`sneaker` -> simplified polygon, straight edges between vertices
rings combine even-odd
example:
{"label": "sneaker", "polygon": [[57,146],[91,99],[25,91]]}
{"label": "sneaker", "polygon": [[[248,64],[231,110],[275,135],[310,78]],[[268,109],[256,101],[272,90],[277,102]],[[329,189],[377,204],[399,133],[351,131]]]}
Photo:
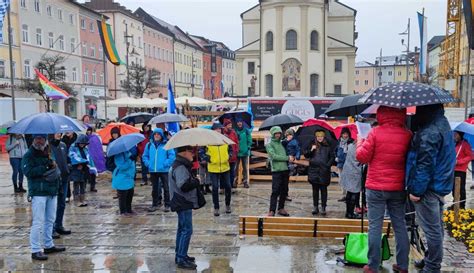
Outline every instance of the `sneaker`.
{"label": "sneaker", "polygon": [[286,217],[289,217],[290,216],[288,212],[284,209],[280,209],[278,212],[278,215]]}
{"label": "sneaker", "polygon": [[249,184],[248,183],[244,183],[244,188],[249,188]]}
{"label": "sneaker", "polygon": [[471,190],[474,189],[474,185],[473,184],[470,188]]}
{"label": "sneaker", "polygon": [[64,228],[58,228],[57,230],[56,228],[56,232],[61,235],[69,235],[71,234],[71,230],[67,230]]}
{"label": "sneaker", "polygon": [[22,187],[21,187],[18,189],[20,193],[25,193],[28,191],[26,190]]}
{"label": "sneaker", "polygon": [[149,184],[146,182],[142,182],[141,181],[140,186],[144,186]]}
{"label": "sneaker", "polygon": [[45,248],[44,251],[45,254],[49,254],[54,253],[63,252],[67,249],[64,247],[63,247],[54,246],[50,248]]}
{"label": "sneaker", "polygon": [[65,199],[67,200],[64,202],[69,203],[70,199],[69,197]]}
{"label": "sneaker", "polygon": [[31,256],[33,260],[43,261],[48,260],[48,256],[46,255],[42,252],[35,252],[37,253],[32,253]]}
{"label": "sneaker", "polygon": [[93,192],[98,192],[97,189],[94,188],[89,191]]}
{"label": "sneaker", "polygon": [[[195,259],[196,261],[195,257],[190,256],[186,256],[185,260],[186,258],[186,260],[191,262],[194,263],[195,263]],[[175,264],[178,264],[178,261],[176,256],[175,259]]]}
{"label": "sneaker", "polygon": [[336,201],[341,202],[345,202],[346,201],[346,197],[344,197],[338,200]]}
{"label": "sneaker", "polygon": [[81,207],[86,207],[89,205],[86,203],[82,203],[78,206]]}
{"label": "sneaker", "polygon": [[55,239],[60,239],[61,235],[60,237],[60,234],[55,231],[53,231],[52,238]]}
{"label": "sneaker", "polygon": [[181,269],[194,270],[198,267],[197,266],[195,263],[188,260],[183,260],[177,263],[177,267]]}
{"label": "sneaker", "polygon": [[327,207],[322,207],[321,210],[321,215],[323,216],[327,215],[326,208]]}
{"label": "sneaker", "polygon": [[226,206],[226,211],[225,212],[226,214],[230,214],[231,212],[231,207],[230,206]]}
{"label": "sneaker", "polygon": [[398,273],[408,273],[408,270],[404,270],[400,268],[397,264],[393,264],[392,267],[393,272]]}
{"label": "sneaker", "polygon": [[271,211],[270,210],[267,214],[268,217],[272,217],[275,216],[275,212]]}
{"label": "sneaker", "polygon": [[170,207],[169,206],[165,206],[163,211],[166,212],[170,212]]}
{"label": "sneaker", "polygon": [[287,199],[285,200],[291,202],[293,200],[288,196],[284,199]]}
{"label": "sneaker", "polygon": [[219,209],[214,209],[214,216],[218,217],[219,215],[220,217],[220,213]]}
{"label": "sneaker", "polygon": [[158,207],[156,206],[152,206],[146,210],[149,212],[154,212],[158,210]]}
{"label": "sneaker", "polygon": [[314,206],[312,211],[312,215],[318,215],[319,213],[319,208],[316,206]]}

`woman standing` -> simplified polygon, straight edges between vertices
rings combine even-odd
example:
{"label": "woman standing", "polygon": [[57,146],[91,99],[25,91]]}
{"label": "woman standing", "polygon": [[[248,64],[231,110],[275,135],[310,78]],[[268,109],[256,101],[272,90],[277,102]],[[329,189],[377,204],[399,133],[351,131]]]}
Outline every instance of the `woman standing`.
{"label": "woman standing", "polygon": [[[338,142],[338,146],[336,149],[336,157],[335,159],[338,170],[338,172],[339,176],[340,176],[343,170],[344,164],[347,156],[348,150],[349,145],[353,142],[354,142],[354,139],[352,139],[350,130],[346,127],[344,127],[341,131],[341,135],[339,140]],[[346,201],[346,191],[342,185],[340,185],[343,192],[343,197],[339,200],[338,201],[342,202]]]}
{"label": "woman standing", "polygon": [[114,155],[115,166],[116,166],[113,172],[112,181],[112,188],[116,190],[118,194],[120,214],[123,216],[131,216],[135,214],[132,210],[131,204],[133,199],[134,191],[135,164],[136,163],[132,160],[133,156],[129,151]]}
{"label": "woman standing", "polygon": [[[102,145],[102,141],[100,137],[95,133],[95,129],[91,127],[88,127],[86,134],[89,140],[88,151],[89,149],[90,156],[93,161],[97,171],[97,173],[101,173],[106,170],[105,163],[105,158]],[[90,189],[91,192],[97,192],[96,185],[96,180],[97,174],[91,172],[89,177]]]}
{"label": "woman standing", "polygon": [[[460,200],[466,200],[466,176],[468,165],[471,160],[472,156],[471,147],[469,143],[464,139],[464,133],[458,131],[454,131],[454,140],[456,144],[455,148],[456,150],[455,178],[459,177],[461,181],[460,192]],[[466,201],[460,201],[460,209],[465,209]],[[454,198],[454,186],[452,192]]]}
{"label": "woman standing", "polygon": [[[309,148],[304,153],[305,157],[309,159],[310,164],[308,170],[308,178],[313,190],[313,208],[312,215],[318,215],[320,211],[321,215],[326,215],[327,199],[327,186],[329,186],[331,177],[331,168],[335,158],[334,153],[327,141],[325,137],[325,131],[316,131],[315,135],[316,137],[312,142]],[[321,212],[318,207],[319,203],[319,196],[321,192]]]}
{"label": "woman standing", "polygon": [[8,139],[6,143],[6,148],[9,155],[9,160],[13,170],[12,179],[13,184],[15,193],[23,193],[27,191],[23,187],[23,174],[21,164],[22,159],[28,150],[27,144],[25,138],[20,134],[11,134]]}
{"label": "woman standing", "polygon": [[340,175],[340,182],[341,186],[346,192],[346,212],[345,217],[349,219],[356,219],[360,218],[359,215],[355,214],[354,210],[357,205],[359,201],[359,195],[361,190],[362,174],[362,164],[356,160],[356,142],[352,142],[354,143],[349,144],[347,153],[342,171]]}

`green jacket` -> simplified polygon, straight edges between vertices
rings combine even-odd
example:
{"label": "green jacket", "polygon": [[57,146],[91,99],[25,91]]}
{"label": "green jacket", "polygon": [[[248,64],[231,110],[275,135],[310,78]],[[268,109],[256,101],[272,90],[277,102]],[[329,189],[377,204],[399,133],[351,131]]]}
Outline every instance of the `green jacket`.
{"label": "green jacket", "polygon": [[47,154],[30,147],[28,151],[25,155],[22,160],[22,166],[23,174],[27,177],[28,181],[28,192],[29,196],[55,196],[58,194],[59,186],[59,180],[54,182],[49,182],[44,179],[43,176],[48,169],[48,167],[50,160]]}
{"label": "green jacket", "polygon": [[283,135],[281,128],[277,126],[271,128],[270,132],[271,134],[271,142],[266,145],[266,150],[268,154],[271,165],[271,172],[288,171],[288,162],[289,158],[286,153],[285,147],[281,144],[281,140],[274,137],[275,133],[280,133]]}
{"label": "green jacket", "polygon": [[236,128],[235,130],[237,135],[239,139],[239,148],[238,157],[245,157],[250,156],[250,152],[252,144],[252,134],[250,130],[245,128],[239,129],[241,128]]}

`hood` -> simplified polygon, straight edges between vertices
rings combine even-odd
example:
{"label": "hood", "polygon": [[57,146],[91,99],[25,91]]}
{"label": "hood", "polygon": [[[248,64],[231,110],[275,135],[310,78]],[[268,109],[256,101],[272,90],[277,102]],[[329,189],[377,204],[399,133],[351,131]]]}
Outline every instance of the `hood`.
{"label": "hood", "polygon": [[79,135],[76,141],[76,144],[89,144],[89,139],[87,135],[82,134],[80,135]]}
{"label": "hood", "polygon": [[270,129],[271,138],[272,140],[276,140],[274,136],[277,133],[281,133],[281,134],[283,133],[282,130],[279,126],[275,126]]}
{"label": "hood", "polygon": [[150,141],[153,141],[154,143],[154,136],[155,134],[159,134],[162,138],[162,141],[160,142],[166,142],[166,137],[165,137],[163,129],[159,128],[155,128],[153,131],[153,132],[150,136]]}
{"label": "hood", "polygon": [[404,127],[405,126],[406,114],[406,109],[400,109],[389,107],[384,106],[380,106],[377,110],[377,120],[379,124],[379,125],[390,124],[396,124],[396,125]]}

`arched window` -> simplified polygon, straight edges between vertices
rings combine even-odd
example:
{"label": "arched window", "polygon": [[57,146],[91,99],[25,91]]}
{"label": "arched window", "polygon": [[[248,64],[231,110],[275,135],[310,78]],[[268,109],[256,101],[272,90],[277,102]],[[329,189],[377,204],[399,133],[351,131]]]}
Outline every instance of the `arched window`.
{"label": "arched window", "polygon": [[273,33],[270,31],[269,30],[266,34],[266,51],[273,51]]}
{"label": "arched window", "polygon": [[319,33],[316,31],[312,31],[310,37],[310,49],[313,50],[319,50]]}
{"label": "arched window", "polygon": [[269,97],[273,97],[273,75],[269,74],[267,75],[265,75],[265,95]]}
{"label": "arched window", "polygon": [[319,75],[317,74],[311,74],[310,77],[310,96],[313,97],[318,96],[319,82]]}
{"label": "arched window", "polygon": [[288,30],[286,34],[286,50],[296,50],[297,48],[297,35],[296,31],[292,30]]}

